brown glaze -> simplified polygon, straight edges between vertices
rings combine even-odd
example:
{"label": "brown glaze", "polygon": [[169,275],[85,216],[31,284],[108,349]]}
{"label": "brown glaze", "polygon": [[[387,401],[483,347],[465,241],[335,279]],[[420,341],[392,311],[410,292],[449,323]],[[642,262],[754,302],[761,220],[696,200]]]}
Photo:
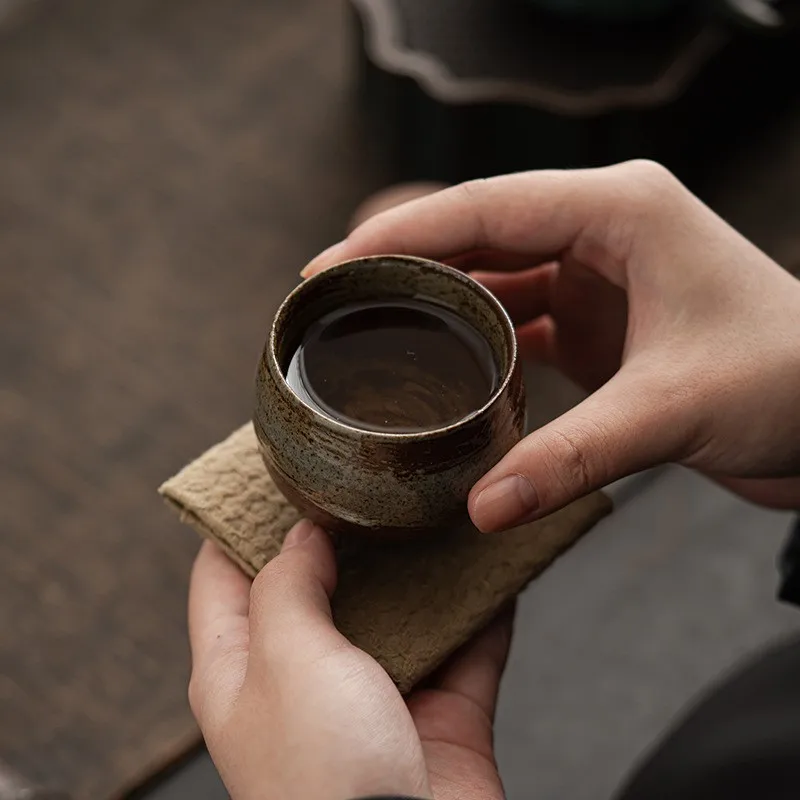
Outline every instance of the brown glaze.
{"label": "brown glaze", "polygon": [[[488,291],[464,274],[435,262],[404,256],[379,256],[347,262],[311,278],[292,292],[278,311],[258,368],[254,425],[267,468],[278,486],[297,507],[324,526],[340,532],[421,533],[452,527],[466,521],[466,500],[471,486],[523,436],[525,418],[524,388],[512,323],[500,304]],[[351,301],[421,297],[447,305],[470,323],[488,340],[500,370],[501,383],[484,407],[450,426],[421,432],[395,433],[361,430],[334,420],[303,404],[283,378],[286,364],[307,327],[322,315]]]}

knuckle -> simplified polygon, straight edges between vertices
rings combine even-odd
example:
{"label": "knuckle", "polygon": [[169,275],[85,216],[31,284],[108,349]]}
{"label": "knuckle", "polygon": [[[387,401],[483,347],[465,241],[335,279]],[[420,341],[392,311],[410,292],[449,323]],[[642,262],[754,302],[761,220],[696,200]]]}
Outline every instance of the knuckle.
{"label": "knuckle", "polygon": [[480,178],[470,180],[457,185],[454,189],[463,200],[471,219],[471,223],[473,243],[475,247],[487,246],[489,239],[487,222],[484,213],[484,207],[487,201],[488,179]]}
{"label": "knuckle", "polygon": [[667,168],[655,161],[641,159],[624,163],[620,167],[620,178],[625,184],[624,195],[631,204],[643,210],[650,210],[656,207],[661,207],[667,202],[673,201],[681,195],[683,190],[682,184],[678,180]]}
{"label": "knuckle", "polygon": [[663,186],[678,182],[671,171],[658,162],[647,159],[636,159],[624,163],[622,166],[641,183],[657,186]]}
{"label": "knuckle", "polygon": [[561,428],[552,431],[544,443],[551,458],[551,472],[568,499],[574,499],[587,493],[595,488],[604,473],[602,454],[602,436],[599,443],[595,433],[581,427],[574,426],[569,428]]}
{"label": "knuckle", "polygon": [[582,434],[572,431],[557,431],[556,435],[560,442],[561,469],[564,473],[572,491],[571,494],[582,494],[590,488],[591,481],[589,461],[586,451],[587,445]]}
{"label": "knuckle", "polygon": [[670,180],[674,179],[671,172],[665,166],[658,162],[650,159],[640,158],[624,162],[625,166],[643,179],[662,180]]}
{"label": "knuckle", "polygon": [[262,629],[269,624],[271,616],[268,610],[281,604],[283,598],[291,591],[292,581],[286,561],[286,556],[282,554],[272,560],[258,573],[251,586],[249,607],[251,623],[254,627]]}
{"label": "knuckle", "polygon": [[480,199],[484,195],[488,181],[484,178],[476,178],[460,183],[455,187],[458,192],[462,194],[465,198],[471,202],[476,199]]}
{"label": "knuckle", "polygon": [[272,596],[282,591],[288,580],[284,557],[278,556],[270,561],[267,565],[263,567],[254,580],[251,587],[250,597],[251,609],[256,608],[261,605]]}
{"label": "knuckle", "polygon": [[647,160],[635,160],[616,165],[609,174],[609,202],[606,209],[606,223],[608,227],[608,249],[620,263],[626,263],[638,244],[652,245],[654,236],[665,235],[664,225],[677,214],[682,215],[681,209],[690,195],[688,191],[669,170],[656,162]]}

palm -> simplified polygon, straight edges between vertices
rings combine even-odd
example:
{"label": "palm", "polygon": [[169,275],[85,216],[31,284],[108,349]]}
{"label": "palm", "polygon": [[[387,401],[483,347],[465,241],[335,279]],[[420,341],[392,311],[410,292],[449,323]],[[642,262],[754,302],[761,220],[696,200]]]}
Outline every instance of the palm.
{"label": "palm", "polygon": [[451,691],[434,689],[418,692],[409,702],[409,708],[420,738],[435,800],[489,800],[503,797],[503,790],[493,755],[492,734],[492,722],[485,712],[469,698]]}
{"label": "palm", "polygon": [[415,691],[408,700],[408,708],[421,742],[434,800],[500,800],[504,795],[493,752],[493,719],[499,683],[510,644],[513,615],[512,610],[503,614],[472,642],[465,646],[431,682],[431,686]]}

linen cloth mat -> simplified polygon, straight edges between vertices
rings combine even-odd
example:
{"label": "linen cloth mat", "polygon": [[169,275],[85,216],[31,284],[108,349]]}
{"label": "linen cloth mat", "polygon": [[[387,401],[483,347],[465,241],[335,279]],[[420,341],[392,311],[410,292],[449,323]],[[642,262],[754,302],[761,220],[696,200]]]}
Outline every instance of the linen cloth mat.
{"label": "linen cloth mat", "polygon": [[[332,605],[337,626],[353,643],[370,654],[383,666],[404,694],[493,617],[502,605],[517,594],[611,509],[610,499],[599,491],[544,519],[502,534],[484,535],[473,529],[389,544],[371,539],[344,539],[338,550],[340,577]],[[215,541],[252,577],[280,551],[283,537],[300,516],[276,488],[263,463],[252,424],[247,424],[197,459],[161,487],[160,492],[201,535]]]}

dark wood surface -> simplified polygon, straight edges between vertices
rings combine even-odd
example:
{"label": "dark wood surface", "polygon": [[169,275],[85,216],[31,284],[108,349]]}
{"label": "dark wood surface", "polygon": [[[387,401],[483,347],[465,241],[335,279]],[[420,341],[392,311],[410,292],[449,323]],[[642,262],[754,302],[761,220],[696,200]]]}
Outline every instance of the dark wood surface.
{"label": "dark wood surface", "polygon": [[76,799],[114,797],[197,740],[186,702],[188,659],[184,614],[188,571],[198,543],[194,534],[174,521],[154,492],[161,481],[250,416],[254,369],[271,316],[308,258],[341,236],[353,206],[381,180],[364,159],[350,122],[340,5],[322,0],[67,0],[37,3],[0,31],[0,484],[0,758],[31,780],[68,789]]}
{"label": "dark wood surface", "polygon": [[[41,0],[0,32],[0,438],[0,757],[33,782],[67,788],[76,800],[117,796],[197,740],[184,696],[188,670],[184,609],[189,566],[197,545],[194,535],[171,520],[154,493],[159,482],[250,415],[253,370],[270,317],[307,258],[339,237],[356,202],[385,180],[382,168],[353,128],[340,5],[322,0],[114,0]],[[710,196],[732,221],[787,264],[800,262],[800,112],[763,134],[739,159],[720,165]]]}
{"label": "dark wood surface", "polygon": [[0,761],[0,800],[69,800],[69,796],[58,790],[34,785],[27,779]]}

